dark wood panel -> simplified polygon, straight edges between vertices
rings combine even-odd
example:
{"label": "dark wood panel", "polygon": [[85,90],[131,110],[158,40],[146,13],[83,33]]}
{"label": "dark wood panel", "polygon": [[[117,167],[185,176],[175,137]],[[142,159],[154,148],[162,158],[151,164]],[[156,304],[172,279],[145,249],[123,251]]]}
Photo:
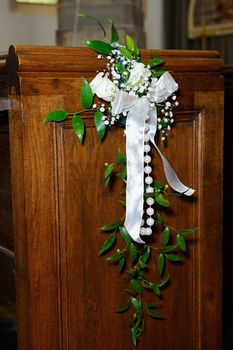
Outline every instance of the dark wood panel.
{"label": "dark wood panel", "polygon": [[[8,61],[8,78],[11,89],[10,133],[11,141],[12,189],[13,197],[17,287],[17,302],[19,329],[19,349],[64,350],[115,349],[120,347],[124,350],[133,348],[129,338],[130,331],[127,317],[118,315],[114,311],[125,299],[122,279],[115,285],[118,275],[114,268],[97,255],[99,247],[107,236],[98,232],[98,227],[107,222],[117,219],[122,210],[119,203],[118,187],[109,191],[100,186],[104,163],[114,160],[118,146],[124,149],[123,129],[111,130],[105,143],[100,144],[95,132],[91,114],[86,118],[88,127],[84,145],[80,145],[70,129],[70,122],[57,125],[42,125],[43,118],[50,111],[57,108],[64,108],[70,112],[79,109],[79,93],[82,75],[90,79],[95,75],[96,69],[101,69],[103,62],[96,61],[96,54],[84,49],[38,48],[19,46],[11,49]],[[160,322],[149,321],[145,336],[140,343],[139,348],[145,350],[156,347],[160,350],[190,350],[221,349],[221,335],[221,285],[221,209],[222,198],[215,189],[222,186],[222,139],[223,81],[219,74],[223,63],[216,52],[163,51],[160,56],[167,58],[167,68],[171,70],[179,83],[181,108],[177,115],[177,123],[169,138],[169,148],[164,152],[174,166],[182,180],[198,190],[193,201],[178,198],[174,203],[173,212],[169,215],[173,226],[198,226],[199,230],[192,242],[185,266],[167,267],[174,277],[169,288],[164,290],[165,304],[163,310],[167,320]],[[160,160],[154,153],[154,177],[164,179]],[[144,58],[151,56],[151,51],[144,51]],[[153,243],[156,247],[159,236],[155,235]]]}
{"label": "dark wood panel", "polygon": [[0,229],[0,244],[8,249],[13,250],[13,235],[12,212],[11,186],[11,180],[10,157],[9,134],[8,116],[6,111],[5,113],[2,112],[0,116],[0,223],[1,221]]}

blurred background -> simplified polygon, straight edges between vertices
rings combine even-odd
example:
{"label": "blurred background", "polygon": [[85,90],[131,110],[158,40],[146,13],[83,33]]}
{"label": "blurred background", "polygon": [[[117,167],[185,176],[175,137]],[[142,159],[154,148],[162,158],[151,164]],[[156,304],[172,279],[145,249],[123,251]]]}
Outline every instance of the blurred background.
{"label": "blurred background", "polygon": [[[226,78],[225,89],[226,100],[225,105],[225,132],[224,197],[224,255],[223,276],[223,350],[233,350],[233,282],[231,276],[232,254],[231,211],[231,205],[233,198],[233,191],[231,185],[233,176],[232,157],[232,140],[231,132],[232,126],[233,68],[233,0],[0,0],[0,52],[8,51],[9,44],[51,45],[74,46],[81,46],[82,40],[98,38],[102,38],[102,34],[94,22],[78,17],[77,12],[85,12],[97,18],[106,25],[109,18],[113,19],[121,35],[128,33],[134,37],[139,47],[155,49],[183,49],[218,50],[224,60],[226,65],[223,73]],[[16,349],[16,327],[14,306],[15,302],[12,298],[8,305],[0,303],[0,350]],[[0,265],[5,263],[1,260]]]}

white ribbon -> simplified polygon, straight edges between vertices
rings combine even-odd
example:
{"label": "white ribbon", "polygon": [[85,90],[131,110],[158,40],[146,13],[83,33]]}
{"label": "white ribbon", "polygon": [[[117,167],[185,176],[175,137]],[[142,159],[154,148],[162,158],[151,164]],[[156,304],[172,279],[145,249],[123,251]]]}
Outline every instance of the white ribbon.
{"label": "white ribbon", "polygon": [[145,96],[141,97],[130,95],[123,91],[119,91],[112,103],[112,114],[116,115],[124,112],[128,112],[125,131],[126,135],[127,174],[126,197],[126,216],[124,225],[129,234],[136,243],[144,243],[140,236],[140,229],[143,215],[144,195],[144,142],[145,122],[147,115],[151,116],[148,122],[150,127],[149,133],[150,141],[156,149],[162,160],[167,181],[170,186],[177,192],[190,196],[194,193],[194,190],[184,185],[180,180],[166,158],[162,154],[155,142],[155,137],[157,130],[157,111],[156,107],[151,107],[149,102],[153,101],[159,103],[167,99],[173,92],[177,90],[178,86],[170,74],[167,71],[160,79],[151,86],[149,99]]}

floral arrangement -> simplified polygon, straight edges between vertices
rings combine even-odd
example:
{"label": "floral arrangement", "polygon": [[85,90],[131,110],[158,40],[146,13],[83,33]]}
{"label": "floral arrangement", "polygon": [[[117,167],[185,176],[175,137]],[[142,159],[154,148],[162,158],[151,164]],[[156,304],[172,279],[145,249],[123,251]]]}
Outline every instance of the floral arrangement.
{"label": "floral arrangement", "polygon": [[[183,195],[192,196],[194,190],[182,184],[175,172],[156,144],[155,138],[160,136],[165,146],[167,145],[167,134],[175,122],[173,110],[178,104],[176,93],[178,89],[178,85],[169,72],[160,68],[164,62],[157,54],[146,64],[142,62],[140,56],[140,51],[131,37],[126,35],[124,44],[119,43],[119,35],[114,24],[110,19],[111,29],[111,37],[109,42],[96,40],[86,41],[86,45],[97,52],[97,60],[106,60],[106,69],[102,72],[98,72],[95,78],[89,83],[84,79],[80,94],[80,100],[83,107],[82,111],[71,114],[63,110],[53,111],[46,116],[44,123],[52,121],[60,122],[71,116],[73,129],[79,140],[83,142],[85,127],[82,117],[84,113],[92,111],[94,115],[94,120],[99,139],[103,140],[108,129],[113,126],[123,127],[126,138],[126,156],[119,150],[115,162],[105,165],[103,182],[106,187],[111,180],[116,168],[118,177],[125,185],[122,202],[126,209],[125,217],[117,222],[102,226],[101,231],[110,234],[99,250],[100,256],[115,248],[116,240],[123,239],[125,245],[123,249],[117,249],[106,259],[111,263],[116,264],[121,273],[126,273],[128,286],[125,290],[129,300],[116,311],[119,313],[127,312],[131,307],[134,311],[131,326],[131,334],[132,342],[136,345],[138,340],[145,328],[145,314],[157,320],[164,317],[156,310],[162,305],[146,300],[149,294],[144,295],[145,290],[150,291],[152,295],[161,300],[161,292],[171,278],[164,273],[167,262],[175,263],[183,261],[182,253],[186,253],[187,249],[186,236],[192,234],[196,229],[177,229],[169,226],[165,221],[161,213],[170,206],[169,197]],[[155,148],[161,158],[168,184],[163,184],[153,179],[151,163],[151,147]],[[162,232],[160,247],[151,246],[148,237],[154,233]],[[155,264],[156,260],[158,276],[152,281],[147,279],[147,274],[150,269],[150,263]],[[98,23],[106,38],[106,31],[100,22],[86,14],[79,14]],[[98,97],[98,102],[94,103],[94,94]],[[170,188],[174,189],[178,193],[171,193]]]}

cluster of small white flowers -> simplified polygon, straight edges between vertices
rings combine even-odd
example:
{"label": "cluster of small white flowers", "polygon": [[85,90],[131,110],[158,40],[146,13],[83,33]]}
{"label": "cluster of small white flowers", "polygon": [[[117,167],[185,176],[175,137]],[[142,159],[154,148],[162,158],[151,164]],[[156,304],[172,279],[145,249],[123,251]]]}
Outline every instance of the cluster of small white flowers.
{"label": "cluster of small white flowers", "polygon": [[170,131],[171,129],[172,124],[174,123],[174,119],[173,108],[178,106],[179,104],[178,100],[177,102],[177,97],[174,93],[174,95],[172,95],[171,100],[173,102],[167,101],[166,100],[164,107],[161,111],[158,120],[158,128],[160,131],[162,135],[162,140],[164,141],[166,138],[166,131]]}
{"label": "cluster of small white flowers", "polygon": [[[118,43],[112,44],[113,48],[110,55],[106,56],[100,54],[96,56],[99,59],[107,59],[106,67],[103,71],[104,74],[109,77],[118,89],[126,92],[130,95],[139,97],[143,96],[147,96],[150,101],[151,93],[153,89],[153,84],[155,84],[158,79],[152,77],[152,73],[150,65],[146,65],[141,62],[139,62],[135,59],[127,59],[122,53],[120,49],[122,46]],[[173,123],[174,123],[173,108],[180,104],[176,101],[176,96],[174,93],[170,99],[163,103],[163,107],[159,114],[158,123],[158,128],[160,131],[163,142],[166,138],[166,132],[170,130]],[[110,106],[106,112],[105,106],[101,105],[99,109],[103,113],[103,120],[106,125],[111,126],[115,124],[115,122],[128,115],[126,112],[121,115],[112,116]],[[156,103],[151,101],[149,105],[153,108],[156,107]]]}

